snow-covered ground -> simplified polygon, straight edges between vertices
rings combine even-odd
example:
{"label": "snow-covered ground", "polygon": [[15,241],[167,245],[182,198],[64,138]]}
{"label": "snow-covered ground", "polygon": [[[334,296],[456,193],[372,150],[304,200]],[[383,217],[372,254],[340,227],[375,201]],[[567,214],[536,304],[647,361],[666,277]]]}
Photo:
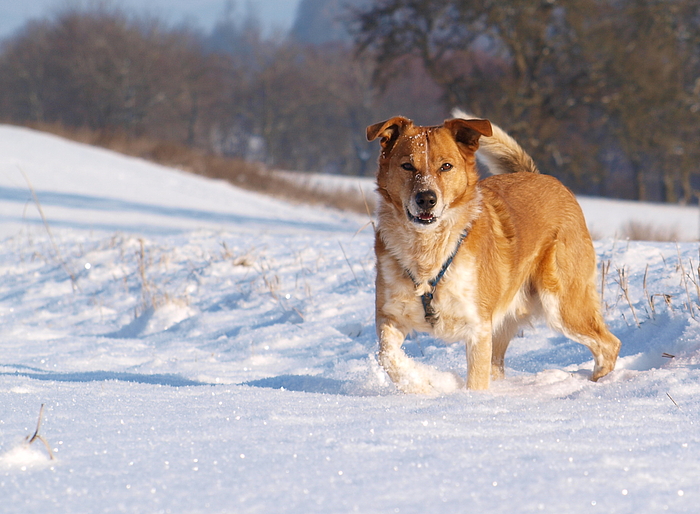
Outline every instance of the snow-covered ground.
{"label": "snow-covered ground", "polygon": [[[593,365],[589,351],[537,325],[512,342],[507,358],[507,377],[485,392],[455,391],[439,398],[398,394],[375,362],[372,234],[365,217],[284,203],[224,184],[24,129],[0,126],[0,497],[2,513],[90,512],[171,513],[346,513],[697,512],[700,499],[700,311],[697,243],[641,243],[607,238],[595,243],[603,268],[605,317],[623,345],[617,370],[597,384],[586,380]],[[418,334],[405,344],[408,352],[421,361],[465,375],[465,350]],[[695,209],[686,209],[671,220],[662,206],[642,206],[643,215],[695,237],[698,221]],[[630,212],[609,201],[585,200],[590,225],[612,226]],[[25,437],[34,434],[42,402],[45,410],[40,432],[56,457],[52,461],[40,440],[27,447]]]}

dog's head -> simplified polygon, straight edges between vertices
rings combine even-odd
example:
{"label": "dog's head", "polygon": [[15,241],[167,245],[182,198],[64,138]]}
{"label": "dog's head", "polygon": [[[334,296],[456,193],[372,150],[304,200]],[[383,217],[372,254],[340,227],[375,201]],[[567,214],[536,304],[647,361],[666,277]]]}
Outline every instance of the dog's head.
{"label": "dog's head", "polygon": [[490,121],[478,119],[454,119],[445,121],[443,125],[431,127],[415,126],[411,120],[403,117],[396,117],[367,127],[367,137],[369,141],[380,138],[381,149],[377,179],[378,190],[383,197],[401,216],[405,215],[409,222],[417,228],[425,228],[438,225],[450,208],[467,202],[472,198],[478,177],[475,156],[480,136],[491,136],[492,132]]}

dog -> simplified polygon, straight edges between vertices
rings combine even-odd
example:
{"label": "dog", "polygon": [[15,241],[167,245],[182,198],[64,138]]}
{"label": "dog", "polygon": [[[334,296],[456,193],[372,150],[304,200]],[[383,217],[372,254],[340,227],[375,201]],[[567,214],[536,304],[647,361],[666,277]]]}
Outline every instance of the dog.
{"label": "dog", "polygon": [[[614,369],[621,342],[609,331],[603,319],[596,284],[596,256],[582,211],[573,194],[553,176],[540,174],[533,160],[507,133],[487,120],[463,116],[445,121],[441,126],[418,126],[405,117],[398,116],[367,127],[367,141],[381,139],[376,182],[379,199],[375,242],[376,264],[376,328],[379,341],[378,361],[398,388],[407,393],[434,395],[452,391],[463,383],[451,373],[443,372],[409,358],[402,348],[405,337],[413,331],[426,332],[450,343],[462,341],[466,344],[468,389],[488,389],[491,379],[503,378],[505,353],[512,337],[535,317],[543,316],[550,327],[590,349],[595,362],[591,380],[596,381]],[[480,181],[476,164],[477,154],[495,174]]]}

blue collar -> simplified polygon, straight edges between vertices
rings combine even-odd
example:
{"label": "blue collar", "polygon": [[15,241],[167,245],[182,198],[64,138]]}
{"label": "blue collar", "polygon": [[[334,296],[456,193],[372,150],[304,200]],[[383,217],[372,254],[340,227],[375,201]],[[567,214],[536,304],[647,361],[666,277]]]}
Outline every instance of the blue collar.
{"label": "blue collar", "polygon": [[[430,291],[423,294],[421,298],[426,320],[432,327],[440,319],[438,314],[432,305],[432,302],[437,286],[444,276],[449,267],[453,261],[462,244],[468,233],[465,229],[461,234],[454,250],[444,263],[439,273],[432,279],[427,282],[431,287]],[[420,285],[409,270],[405,270],[415,287],[419,287]]]}

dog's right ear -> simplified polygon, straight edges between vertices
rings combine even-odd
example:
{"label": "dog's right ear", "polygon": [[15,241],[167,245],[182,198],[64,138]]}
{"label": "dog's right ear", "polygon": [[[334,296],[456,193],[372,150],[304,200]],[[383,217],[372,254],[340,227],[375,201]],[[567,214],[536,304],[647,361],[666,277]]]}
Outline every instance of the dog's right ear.
{"label": "dog's right ear", "polygon": [[394,144],[400,133],[408,127],[412,126],[414,122],[404,117],[398,116],[390,119],[367,127],[366,131],[367,139],[368,141],[372,141],[378,137],[381,137],[380,143],[383,149],[387,150]]}

